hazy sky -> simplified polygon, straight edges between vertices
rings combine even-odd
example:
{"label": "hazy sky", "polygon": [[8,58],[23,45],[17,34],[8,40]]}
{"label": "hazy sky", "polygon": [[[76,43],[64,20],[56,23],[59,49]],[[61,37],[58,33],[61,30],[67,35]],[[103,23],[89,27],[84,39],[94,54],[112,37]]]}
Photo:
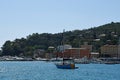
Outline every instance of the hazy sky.
{"label": "hazy sky", "polygon": [[8,40],[13,40],[17,38],[25,37],[30,34],[35,33],[55,33],[62,32],[63,28],[64,29],[68,31],[70,30],[81,29],[86,29],[88,28],[97,26],[112,22],[120,22],[120,0],[0,0],[0,46],[2,46],[5,41]]}

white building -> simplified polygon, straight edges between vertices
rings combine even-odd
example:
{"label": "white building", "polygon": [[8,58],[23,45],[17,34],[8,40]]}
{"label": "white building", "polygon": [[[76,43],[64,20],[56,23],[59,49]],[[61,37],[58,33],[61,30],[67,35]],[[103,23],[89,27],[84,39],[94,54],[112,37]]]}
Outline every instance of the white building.
{"label": "white building", "polygon": [[72,48],[72,46],[70,45],[65,44],[67,45],[61,45],[57,47],[57,50],[61,52],[65,51],[67,49]]}

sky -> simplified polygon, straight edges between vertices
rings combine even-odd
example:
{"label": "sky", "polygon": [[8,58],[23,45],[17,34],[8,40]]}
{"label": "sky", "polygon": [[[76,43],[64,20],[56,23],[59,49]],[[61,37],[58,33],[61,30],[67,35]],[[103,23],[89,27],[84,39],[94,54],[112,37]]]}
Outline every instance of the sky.
{"label": "sky", "polygon": [[120,22],[120,0],[0,0],[0,47],[6,42],[4,41],[10,40],[12,41],[16,39],[16,38],[20,38],[25,37],[33,33],[58,33],[63,31],[64,28],[67,32],[68,31],[79,29],[79,30],[86,29],[93,27],[95,27],[106,24],[112,22]]}

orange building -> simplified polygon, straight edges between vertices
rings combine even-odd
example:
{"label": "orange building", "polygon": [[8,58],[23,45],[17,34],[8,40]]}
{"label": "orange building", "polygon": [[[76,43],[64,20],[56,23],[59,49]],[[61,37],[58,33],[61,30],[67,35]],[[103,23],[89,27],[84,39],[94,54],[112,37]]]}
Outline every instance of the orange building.
{"label": "orange building", "polygon": [[85,48],[69,48],[71,49],[67,49],[62,53],[58,53],[57,55],[58,57],[71,58],[81,58],[85,57],[90,58],[90,50]]}

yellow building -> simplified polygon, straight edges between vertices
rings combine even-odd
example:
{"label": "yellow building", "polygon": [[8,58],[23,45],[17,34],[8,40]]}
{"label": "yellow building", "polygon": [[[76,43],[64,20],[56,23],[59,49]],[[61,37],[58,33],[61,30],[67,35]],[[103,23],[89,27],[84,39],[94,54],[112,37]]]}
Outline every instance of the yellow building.
{"label": "yellow building", "polygon": [[119,56],[118,49],[118,45],[105,45],[101,47],[101,54],[103,57],[107,57],[105,56],[110,57],[118,57]]}

